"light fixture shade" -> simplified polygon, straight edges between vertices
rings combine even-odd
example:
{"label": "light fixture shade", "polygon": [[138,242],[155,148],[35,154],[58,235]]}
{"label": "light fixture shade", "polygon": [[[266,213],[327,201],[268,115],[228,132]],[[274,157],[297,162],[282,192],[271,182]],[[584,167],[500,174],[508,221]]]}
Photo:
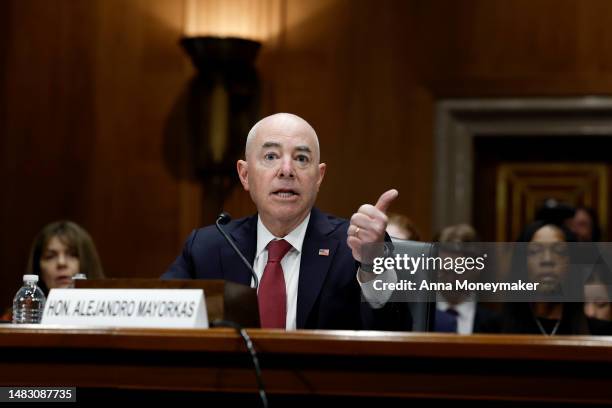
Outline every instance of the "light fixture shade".
{"label": "light fixture shade", "polygon": [[249,129],[258,119],[260,92],[260,85],[255,63],[261,44],[255,41],[240,38],[203,36],[182,38],[180,43],[196,67],[197,73],[190,82],[187,103],[187,114],[190,151],[196,176],[201,179],[220,207],[225,197],[231,189],[231,185],[238,182],[236,171],[236,161],[243,156],[244,146]]}
{"label": "light fixture shade", "polygon": [[202,37],[185,37],[181,39],[180,43],[190,57],[194,65],[199,72],[210,70],[223,70],[241,68],[252,67],[256,58],[261,45],[259,42],[241,38],[200,36]]}

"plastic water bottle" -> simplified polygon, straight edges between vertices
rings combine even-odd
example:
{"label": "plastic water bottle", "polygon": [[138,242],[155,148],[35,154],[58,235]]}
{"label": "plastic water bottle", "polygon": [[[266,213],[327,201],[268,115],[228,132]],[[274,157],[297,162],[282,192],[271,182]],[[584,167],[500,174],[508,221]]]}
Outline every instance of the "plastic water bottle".
{"label": "plastic water bottle", "polygon": [[85,274],[81,273],[76,273],[72,278],[72,282],[70,286],[70,288],[75,288],[76,286],[76,280],[86,280],[87,278]]}
{"label": "plastic water bottle", "polygon": [[13,301],[13,323],[22,324],[40,323],[43,313],[44,306],[46,299],[45,295],[37,285],[38,279],[38,275],[24,275],[23,280],[24,284],[16,294]]}

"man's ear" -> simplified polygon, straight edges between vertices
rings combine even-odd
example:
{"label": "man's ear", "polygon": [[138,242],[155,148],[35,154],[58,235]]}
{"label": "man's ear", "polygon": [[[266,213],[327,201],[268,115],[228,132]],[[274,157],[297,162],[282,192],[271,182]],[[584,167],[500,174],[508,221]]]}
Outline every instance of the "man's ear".
{"label": "man's ear", "polygon": [[249,191],[248,176],[248,162],[243,160],[238,160],[237,163],[237,171],[241,182],[245,191]]}
{"label": "man's ear", "polygon": [[319,179],[317,183],[317,189],[319,188],[323,180],[325,174],[326,168],[326,164],[324,163],[320,163],[319,166]]}

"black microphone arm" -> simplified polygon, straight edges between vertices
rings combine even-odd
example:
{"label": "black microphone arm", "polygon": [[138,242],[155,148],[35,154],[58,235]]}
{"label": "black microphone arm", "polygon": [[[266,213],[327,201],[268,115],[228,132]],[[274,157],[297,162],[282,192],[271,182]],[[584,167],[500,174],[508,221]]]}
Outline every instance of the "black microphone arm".
{"label": "black microphone arm", "polygon": [[253,268],[233,241],[221,226],[221,225],[225,225],[231,221],[231,217],[227,212],[222,212],[218,217],[215,223],[216,227],[233,249],[250,271],[254,281],[254,286],[256,290],[258,287],[259,281],[257,276]]}

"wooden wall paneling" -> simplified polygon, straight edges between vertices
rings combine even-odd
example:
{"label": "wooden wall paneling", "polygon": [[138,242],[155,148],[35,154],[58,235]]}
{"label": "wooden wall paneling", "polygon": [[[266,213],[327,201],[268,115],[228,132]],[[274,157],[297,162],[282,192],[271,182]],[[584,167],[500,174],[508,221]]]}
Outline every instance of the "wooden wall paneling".
{"label": "wooden wall paneling", "polygon": [[111,276],[159,276],[178,253],[183,239],[177,233],[182,220],[180,210],[185,208],[179,180],[172,177],[164,158],[164,130],[169,113],[189,77],[189,62],[177,43],[181,35],[184,15],[182,2],[152,1],[104,1],[97,2],[99,31],[95,39],[96,57],[96,106],[97,132],[92,183],[92,213],[95,232],[104,239],[100,243],[100,251],[105,255],[105,267]]}
{"label": "wooden wall paneling", "polygon": [[[431,237],[432,192],[434,104],[438,98],[489,96],[550,96],[612,93],[612,35],[608,29],[612,3],[605,1],[518,0],[513,2],[429,0],[376,2],[357,0],[281,0],[254,4],[256,10],[272,5],[272,18],[259,24],[262,31],[278,33],[266,40],[259,63],[264,92],[263,114],[286,110],[302,115],[315,126],[321,139],[323,157],[330,167],[317,204],[324,210],[348,217],[362,202],[373,202],[388,186],[400,189],[400,197],[391,209],[412,216],[427,238]],[[0,121],[2,140],[0,177],[3,187],[1,211],[0,264],[6,283],[18,281],[32,237],[44,223],[60,217],[72,217],[89,229],[97,243],[110,276],[157,276],[177,254],[186,233],[199,222],[194,212],[207,197],[193,180],[176,177],[164,155],[169,116],[193,70],[177,43],[184,30],[185,1],[99,0],[92,2],[14,0],[3,3],[5,56]],[[253,211],[248,195],[237,187],[225,207],[237,217]],[[1,294],[6,300],[15,290],[4,285]],[[268,24],[280,25],[280,30],[269,29]]]}
{"label": "wooden wall paneling", "polygon": [[20,283],[20,276],[24,273],[27,254],[34,235],[44,224],[62,218],[70,217],[88,227],[81,187],[87,183],[91,153],[91,136],[94,132],[90,57],[84,51],[88,49],[87,37],[93,32],[93,15],[83,3],[72,5],[57,1],[31,3],[12,1],[8,8],[10,22],[5,70],[3,99],[6,117],[1,130],[4,148],[0,177],[3,187],[2,229],[0,245],[3,249],[2,258],[3,284],[1,292],[3,306],[9,303]]}
{"label": "wooden wall paneling", "polygon": [[272,111],[288,111],[300,114],[310,121],[317,130],[321,141],[322,157],[329,165],[317,204],[324,210],[348,217],[364,202],[374,202],[385,189],[396,186],[400,191],[400,198],[393,209],[426,221],[419,223],[422,229],[428,231],[430,184],[427,180],[431,158],[431,141],[426,135],[431,131],[432,121],[420,122],[416,120],[432,112],[432,105],[427,92],[415,82],[410,73],[410,50],[403,39],[409,37],[407,28],[401,23],[409,10],[405,3],[393,3],[395,14],[384,8],[373,10],[369,2],[326,1],[304,2],[289,1],[287,5],[287,19],[283,45],[276,55],[278,76],[271,78],[274,104]]}

